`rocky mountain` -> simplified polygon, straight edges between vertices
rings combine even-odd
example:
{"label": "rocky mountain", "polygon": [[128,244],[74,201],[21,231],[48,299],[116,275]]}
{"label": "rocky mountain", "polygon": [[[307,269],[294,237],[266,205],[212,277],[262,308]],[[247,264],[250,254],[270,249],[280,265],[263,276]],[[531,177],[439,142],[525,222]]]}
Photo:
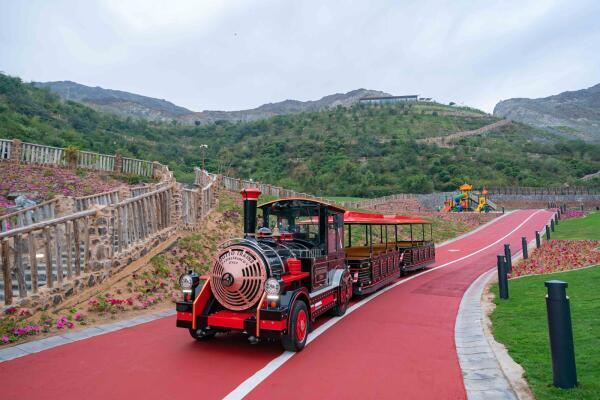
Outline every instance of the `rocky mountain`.
{"label": "rocky mountain", "polygon": [[83,103],[98,110],[111,113],[154,121],[168,121],[175,120],[185,125],[204,124],[220,120],[233,121],[250,121],[267,118],[278,115],[306,112],[313,112],[337,106],[349,106],[356,103],[363,97],[389,96],[388,93],[373,90],[359,89],[344,93],[338,93],[326,96],[318,100],[310,101],[287,100],[279,102],[265,104],[253,109],[234,111],[218,111],[208,110],[200,112],[195,112],[163,100],[117,90],[106,89],[99,87],[91,87],[68,81],[59,81],[57,82],[34,82],[33,84],[38,87],[47,88],[64,99]]}
{"label": "rocky mountain", "polygon": [[544,98],[533,99],[523,98],[517,98],[501,101],[494,107],[494,116],[502,117],[546,129],[565,137],[578,138],[592,142],[600,142],[600,83],[587,89],[565,92]]}
{"label": "rocky mountain", "polygon": [[57,81],[55,82],[32,82],[35,86],[49,89],[64,99],[83,103],[98,110],[112,113],[127,117],[128,116],[156,121],[167,121],[193,112],[165,100],[139,95],[117,90],[107,89],[99,87],[92,87],[69,81]]}

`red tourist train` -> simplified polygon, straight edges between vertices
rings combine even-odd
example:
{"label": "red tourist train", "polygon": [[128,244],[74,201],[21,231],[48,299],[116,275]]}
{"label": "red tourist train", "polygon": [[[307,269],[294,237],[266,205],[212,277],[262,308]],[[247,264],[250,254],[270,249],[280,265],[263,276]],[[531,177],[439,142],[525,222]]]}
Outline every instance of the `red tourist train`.
{"label": "red tourist train", "polygon": [[244,237],[223,242],[207,276],[199,276],[192,271],[181,276],[180,281],[184,296],[176,305],[177,315],[177,327],[188,329],[193,339],[202,340],[213,338],[217,332],[238,331],[248,334],[250,343],[257,343],[261,338],[279,339],[286,350],[299,352],[305,346],[309,332],[316,318],[326,313],[336,316],[345,314],[352,295],[364,295],[377,290],[409,271],[424,268],[436,259],[430,223],[422,218],[353,212],[319,201],[302,198],[283,198],[260,205],[262,216],[261,227],[257,230],[257,202],[261,191],[251,188],[242,190],[244,209]]}

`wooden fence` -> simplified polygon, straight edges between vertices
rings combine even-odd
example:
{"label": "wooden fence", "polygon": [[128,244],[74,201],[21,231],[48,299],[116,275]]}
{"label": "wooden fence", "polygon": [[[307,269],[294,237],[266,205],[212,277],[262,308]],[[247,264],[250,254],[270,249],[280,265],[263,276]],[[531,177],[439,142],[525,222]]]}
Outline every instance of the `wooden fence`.
{"label": "wooden fence", "polygon": [[3,139],[0,139],[0,160],[7,160],[11,159],[12,141]]}
{"label": "wooden fence", "polygon": [[89,238],[89,217],[95,214],[96,210],[88,210],[0,233],[0,257],[2,274],[1,291],[0,296],[7,305],[12,303],[15,288],[20,298],[25,298],[31,293],[37,293],[39,286],[45,286],[52,289],[56,284],[60,287],[65,279],[76,277],[88,270],[88,260],[90,243]]}
{"label": "wooden fence", "polygon": [[153,176],[153,163],[149,161],[127,158],[123,157],[122,160],[122,168],[121,172],[127,174],[137,175],[144,176]]}
{"label": "wooden fence", "polygon": [[89,209],[94,205],[108,205],[115,204],[119,202],[119,190],[115,190],[107,192],[74,198],[75,211],[83,211]]}
{"label": "wooden fence", "polygon": [[210,174],[206,171],[195,167],[195,188],[181,188],[182,199],[182,219],[183,227],[187,229],[193,229],[198,227],[198,222],[202,220],[209,212],[215,204],[215,192],[217,179],[216,175]]}
{"label": "wooden fence", "polygon": [[171,206],[173,199],[174,186],[173,185],[126,200],[114,205],[112,237],[113,249],[114,253],[118,254],[158,232],[172,225]]}
{"label": "wooden fence", "polygon": [[328,203],[333,203],[330,201],[321,197],[280,187],[258,182],[222,176],[221,180],[224,188],[231,191],[239,191],[245,188],[257,188],[261,191],[263,195],[267,195],[277,197],[297,197],[313,199]]}
{"label": "wooden fence", "polygon": [[116,156],[102,154],[84,151],[78,151],[77,165],[79,168],[95,170],[102,171],[114,171],[115,165]]}
{"label": "wooden fence", "polygon": [[[201,184],[194,188],[188,189],[177,183],[167,166],[151,162],[87,152],[78,152],[78,165],[83,168],[108,171],[119,168],[123,172],[156,177],[162,180],[158,183],[129,189],[129,193],[122,189],[64,200],[56,199],[0,217],[0,299],[7,305],[12,304],[17,296],[20,302],[43,287],[64,289],[66,283],[83,273],[89,273],[114,266],[122,266],[145,253],[158,243],[156,238],[164,238],[171,230],[197,228],[215,204],[216,176],[197,170]],[[0,160],[6,160],[56,166],[64,165],[64,149],[5,140],[0,140]],[[60,202],[60,212],[68,215],[57,216],[57,206]]]}
{"label": "wooden fence", "polygon": [[493,187],[488,189],[490,195],[535,195],[533,196],[542,195],[596,195],[600,194],[600,191],[596,189],[588,187],[579,187],[573,186],[575,187]]}
{"label": "wooden fence", "polygon": [[[67,159],[67,149],[56,147],[23,142],[19,140],[14,140],[0,139],[0,160],[51,166],[68,166],[69,162]],[[78,150],[76,154],[76,162],[74,166],[80,168],[106,172],[113,172],[151,177],[154,175],[154,167],[155,163],[149,161],[123,157],[119,155],[108,155],[92,152]]]}
{"label": "wooden fence", "polygon": [[34,206],[28,207],[9,214],[0,215],[0,232],[5,232],[14,229],[19,228],[50,219],[55,218],[57,200],[53,199],[41,203]]}

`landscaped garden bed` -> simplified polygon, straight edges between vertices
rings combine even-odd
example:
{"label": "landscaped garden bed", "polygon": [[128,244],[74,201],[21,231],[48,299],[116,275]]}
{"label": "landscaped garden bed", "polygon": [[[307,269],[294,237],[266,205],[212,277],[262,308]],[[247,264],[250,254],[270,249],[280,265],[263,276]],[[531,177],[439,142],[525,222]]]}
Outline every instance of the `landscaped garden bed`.
{"label": "landscaped garden bed", "polygon": [[75,197],[110,191],[131,183],[137,183],[140,178],[101,174],[96,172],[80,169],[73,169],[37,166],[25,164],[2,163],[0,177],[0,215],[6,213],[7,209],[16,205],[6,197],[10,194],[24,194],[28,199],[40,202],[51,199],[57,195],[71,196]]}

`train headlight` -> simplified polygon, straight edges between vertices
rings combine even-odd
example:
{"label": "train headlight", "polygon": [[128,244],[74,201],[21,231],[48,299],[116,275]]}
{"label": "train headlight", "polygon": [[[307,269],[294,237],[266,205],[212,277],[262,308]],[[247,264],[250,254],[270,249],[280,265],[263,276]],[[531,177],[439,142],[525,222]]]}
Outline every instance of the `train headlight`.
{"label": "train headlight", "polygon": [[268,297],[269,296],[277,296],[280,292],[281,286],[278,280],[274,278],[270,278],[266,280],[265,285],[265,291]]}
{"label": "train headlight", "polygon": [[185,292],[191,292],[192,289],[194,284],[194,280],[191,274],[184,274],[180,277],[179,282],[181,289]]}

